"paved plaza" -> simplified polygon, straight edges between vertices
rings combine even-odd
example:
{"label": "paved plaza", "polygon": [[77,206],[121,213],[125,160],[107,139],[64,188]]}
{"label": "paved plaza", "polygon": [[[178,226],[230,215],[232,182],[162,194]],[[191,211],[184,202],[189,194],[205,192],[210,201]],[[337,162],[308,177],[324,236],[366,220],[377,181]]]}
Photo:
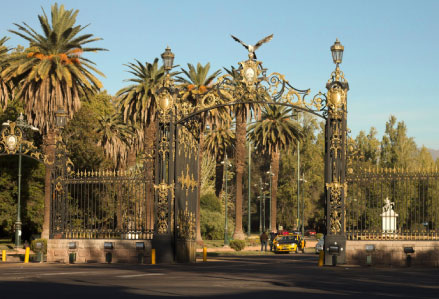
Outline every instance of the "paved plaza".
{"label": "paved plaza", "polygon": [[208,262],[192,264],[152,265],[100,264],[77,264],[73,265],[55,264],[0,264],[0,282],[1,298],[57,298],[62,299],[111,298],[172,297],[255,298],[337,298],[343,297],[368,298],[372,297],[405,298],[439,298],[439,268],[384,268],[347,266],[327,267],[317,267],[317,256],[312,254],[289,254],[291,255],[227,257],[210,258]]}

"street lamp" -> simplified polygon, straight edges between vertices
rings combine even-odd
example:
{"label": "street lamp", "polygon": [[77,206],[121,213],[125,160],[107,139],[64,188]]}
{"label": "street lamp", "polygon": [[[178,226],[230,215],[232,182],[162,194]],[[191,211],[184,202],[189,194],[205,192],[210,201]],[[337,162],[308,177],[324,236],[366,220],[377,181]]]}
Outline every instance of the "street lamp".
{"label": "street lamp", "polygon": [[24,117],[21,112],[15,123],[8,120],[2,124],[3,130],[2,128],[1,136],[6,135],[5,131],[9,131],[6,140],[9,152],[15,152],[18,144],[18,154],[19,158],[18,169],[18,183],[17,206],[17,218],[15,224],[15,246],[18,247],[20,246],[21,231],[22,226],[21,217],[21,193],[22,161],[22,145],[24,138],[24,129],[30,129],[33,131],[39,131],[38,128],[28,124],[25,122]]}
{"label": "street lamp", "polygon": [[[302,238],[304,235],[304,210],[305,206],[304,201],[304,188],[302,188]],[[305,180],[304,175],[305,174],[302,174],[302,178],[300,180],[301,182],[306,183],[307,183],[307,180]]]}
{"label": "street lamp", "polygon": [[342,63],[342,58],[343,56],[344,46],[339,42],[338,37],[332,46],[331,46],[330,50],[331,49],[333,60],[337,67],[338,69],[338,65]]}
{"label": "street lamp", "polygon": [[63,107],[59,107],[57,111],[55,112],[56,122],[56,126],[59,128],[64,128],[66,124],[67,120],[67,113],[64,109]]}
{"label": "street lamp", "polygon": [[168,72],[172,69],[173,65],[174,57],[176,56],[172,52],[168,45],[164,53],[161,54],[162,59],[164,64],[164,68],[166,72]]}
{"label": "street lamp", "polygon": [[[270,199],[269,212],[269,230],[271,233],[272,229],[271,218],[272,213],[272,179],[274,175],[274,173],[272,171],[271,164],[270,166],[270,170],[266,172],[269,176],[270,181],[269,184]],[[275,210],[276,208],[277,207],[273,207]]]}
{"label": "street lamp", "polygon": [[231,167],[232,165],[229,161],[227,155],[226,153],[225,160],[220,163],[224,166],[225,180],[225,216],[224,235],[224,245],[229,245],[228,230],[228,213],[227,209],[228,203],[228,187],[227,189],[228,178],[227,173],[228,175],[228,167]]}

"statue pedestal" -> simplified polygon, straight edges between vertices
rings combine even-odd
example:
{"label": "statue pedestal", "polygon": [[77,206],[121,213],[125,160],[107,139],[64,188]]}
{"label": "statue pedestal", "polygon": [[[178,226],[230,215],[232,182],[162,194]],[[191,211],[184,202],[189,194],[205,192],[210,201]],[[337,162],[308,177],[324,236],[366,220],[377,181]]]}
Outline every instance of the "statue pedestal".
{"label": "statue pedestal", "polygon": [[398,215],[393,209],[389,209],[381,214],[382,220],[382,229],[383,235],[391,234],[395,234],[397,230],[396,220],[397,220]]}

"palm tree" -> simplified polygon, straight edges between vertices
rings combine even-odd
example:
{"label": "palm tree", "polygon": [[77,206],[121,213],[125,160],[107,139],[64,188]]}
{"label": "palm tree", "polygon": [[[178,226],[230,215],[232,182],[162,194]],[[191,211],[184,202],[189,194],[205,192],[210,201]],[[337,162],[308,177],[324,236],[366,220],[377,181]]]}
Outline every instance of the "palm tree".
{"label": "palm tree", "polygon": [[[29,42],[29,48],[22,52],[11,53],[4,62],[8,64],[1,73],[1,77],[7,82],[18,82],[20,87],[17,91],[16,98],[23,102],[24,109],[28,119],[44,133],[47,146],[45,150],[49,156],[54,156],[54,144],[55,112],[59,107],[63,107],[71,118],[81,105],[80,98],[96,93],[102,87],[102,83],[94,76],[93,72],[103,76],[101,72],[96,69],[93,62],[82,56],[83,53],[100,51],[105,49],[88,47],[84,45],[100,40],[100,38],[94,38],[92,34],[79,35],[86,27],[79,25],[75,25],[78,10],[65,10],[63,5],[59,6],[56,4],[51,7],[51,16],[50,21],[43,9],[43,15],[38,16],[43,34],[39,33],[25,23],[23,25],[15,24],[19,31],[11,30],[9,31],[23,38]],[[43,232],[43,237],[48,238],[50,205],[50,177],[51,171],[46,171],[45,204]]]}
{"label": "palm tree", "polygon": [[242,227],[242,214],[243,192],[243,178],[246,156],[247,158],[247,152],[245,147],[247,131],[246,129],[247,115],[258,108],[258,105],[250,103],[255,99],[253,92],[247,89],[246,85],[242,81],[242,77],[238,70],[233,67],[230,70],[225,68],[226,72],[233,78],[233,84],[235,84],[235,89],[245,91],[241,93],[242,98],[236,99],[235,100],[251,102],[246,104],[237,104],[233,106],[233,111],[235,118],[235,133],[236,138],[235,141],[235,160],[236,174],[235,217],[235,227],[233,237],[235,239],[244,239],[245,237]]}
{"label": "palm tree", "polygon": [[127,158],[127,154],[133,142],[132,142],[134,135],[134,128],[124,123],[120,114],[114,114],[112,115],[101,116],[98,120],[99,126],[95,131],[101,136],[98,145],[103,147],[106,156],[112,159],[116,166],[117,169],[120,164],[124,164]]}
{"label": "palm tree", "polygon": [[[204,66],[199,63],[198,62],[196,70],[192,64],[188,63],[188,70],[181,69],[185,77],[178,76],[177,79],[181,83],[185,89],[182,99],[188,99],[195,108],[200,105],[199,101],[203,98],[202,96],[208,93],[212,87],[213,80],[222,72],[218,70],[209,75],[210,67],[210,63],[208,63]],[[202,241],[200,225],[200,203],[201,179],[199,175],[197,181],[198,186],[196,218],[196,232],[197,230],[196,239],[200,244]],[[204,131],[206,123],[206,118],[210,117],[213,120],[216,116],[216,110],[210,110],[202,116],[202,120],[199,144],[199,148],[204,148]],[[198,173],[201,173],[201,159],[200,157],[201,153],[199,150],[198,163]]]}
{"label": "palm tree", "polygon": [[[159,66],[159,59],[155,58],[153,63],[142,63],[137,60],[133,63],[126,64],[129,69],[129,73],[134,76],[126,81],[133,83],[132,84],[118,91],[116,95],[118,96],[118,105],[124,121],[130,123],[137,128],[137,133],[133,142],[133,152],[129,154],[136,155],[140,152],[147,156],[153,156],[156,133],[155,113],[157,109],[156,93],[163,84],[166,74],[163,66]],[[154,164],[152,159],[145,159],[146,178],[148,182],[146,189],[148,211],[152,211],[154,190],[153,189]],[[148,213],[147,220],[150,229],[152,229],[154,221],[152,213]],[[170,73],[171,77],[177,73]]]}
{"label": "palm tree", "polygon": [[[0,111],[6,108],[8,104],[8,102],[10,98],[10,84],[6,83],[4,79],[3,81],[3,76],[0,76]],[[5,68],[7,64],[4,62],[7,60],[8,56],[8,48],[3,44],[10,38],[4,37],[0,40],[0,72]]]}
{"label": "palm tree", "polygon": [[204,144],[204,148],[210,156],[214,157],[216,162],[215,173],[215,193],[217,197],[219,196],[222,188],[223,176],[223,165],[220,163],[224,160],[226,152],[230,152],[232,148],[233,149],[235,141],[235,136],[234,132],[230,129],[230,122],[225,121],[218,124],[207,130]]}
{"label": "palm tree", "polygon": [[249,137],[255,145],[258,148],[265,152],[268,152],[271,156],[270,166],[273,173],[272,184],[272,199],[270,203],[271,207],[271,227],[276,228],[277,207],[276,202],[277,195],[280,153],[281,150],[286,150],[296,144],[296,140],[302,139],[303,135],[300,127],[298,123],[292,119],[291,109],[284,107],[286,106],[270,105],[265,105],[262,110],[262,120],[254,123],[249,126]]}

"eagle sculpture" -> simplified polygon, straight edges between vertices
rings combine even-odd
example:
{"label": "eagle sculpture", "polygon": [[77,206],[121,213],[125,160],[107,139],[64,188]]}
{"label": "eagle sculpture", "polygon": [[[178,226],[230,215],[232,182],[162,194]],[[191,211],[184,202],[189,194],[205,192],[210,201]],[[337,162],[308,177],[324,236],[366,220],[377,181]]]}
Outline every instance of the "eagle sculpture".
{"label": "eagle sculpture", "polygon": [[248,50],[250,59],[257,59],[255,52],[261,45],[268,42],[273,38],[273,34],[270,35],[264,38],[259,41],[254,45],[248,45],[246,44],[236,37],[232,35],[231,36],[233,39],[241,44]]}

